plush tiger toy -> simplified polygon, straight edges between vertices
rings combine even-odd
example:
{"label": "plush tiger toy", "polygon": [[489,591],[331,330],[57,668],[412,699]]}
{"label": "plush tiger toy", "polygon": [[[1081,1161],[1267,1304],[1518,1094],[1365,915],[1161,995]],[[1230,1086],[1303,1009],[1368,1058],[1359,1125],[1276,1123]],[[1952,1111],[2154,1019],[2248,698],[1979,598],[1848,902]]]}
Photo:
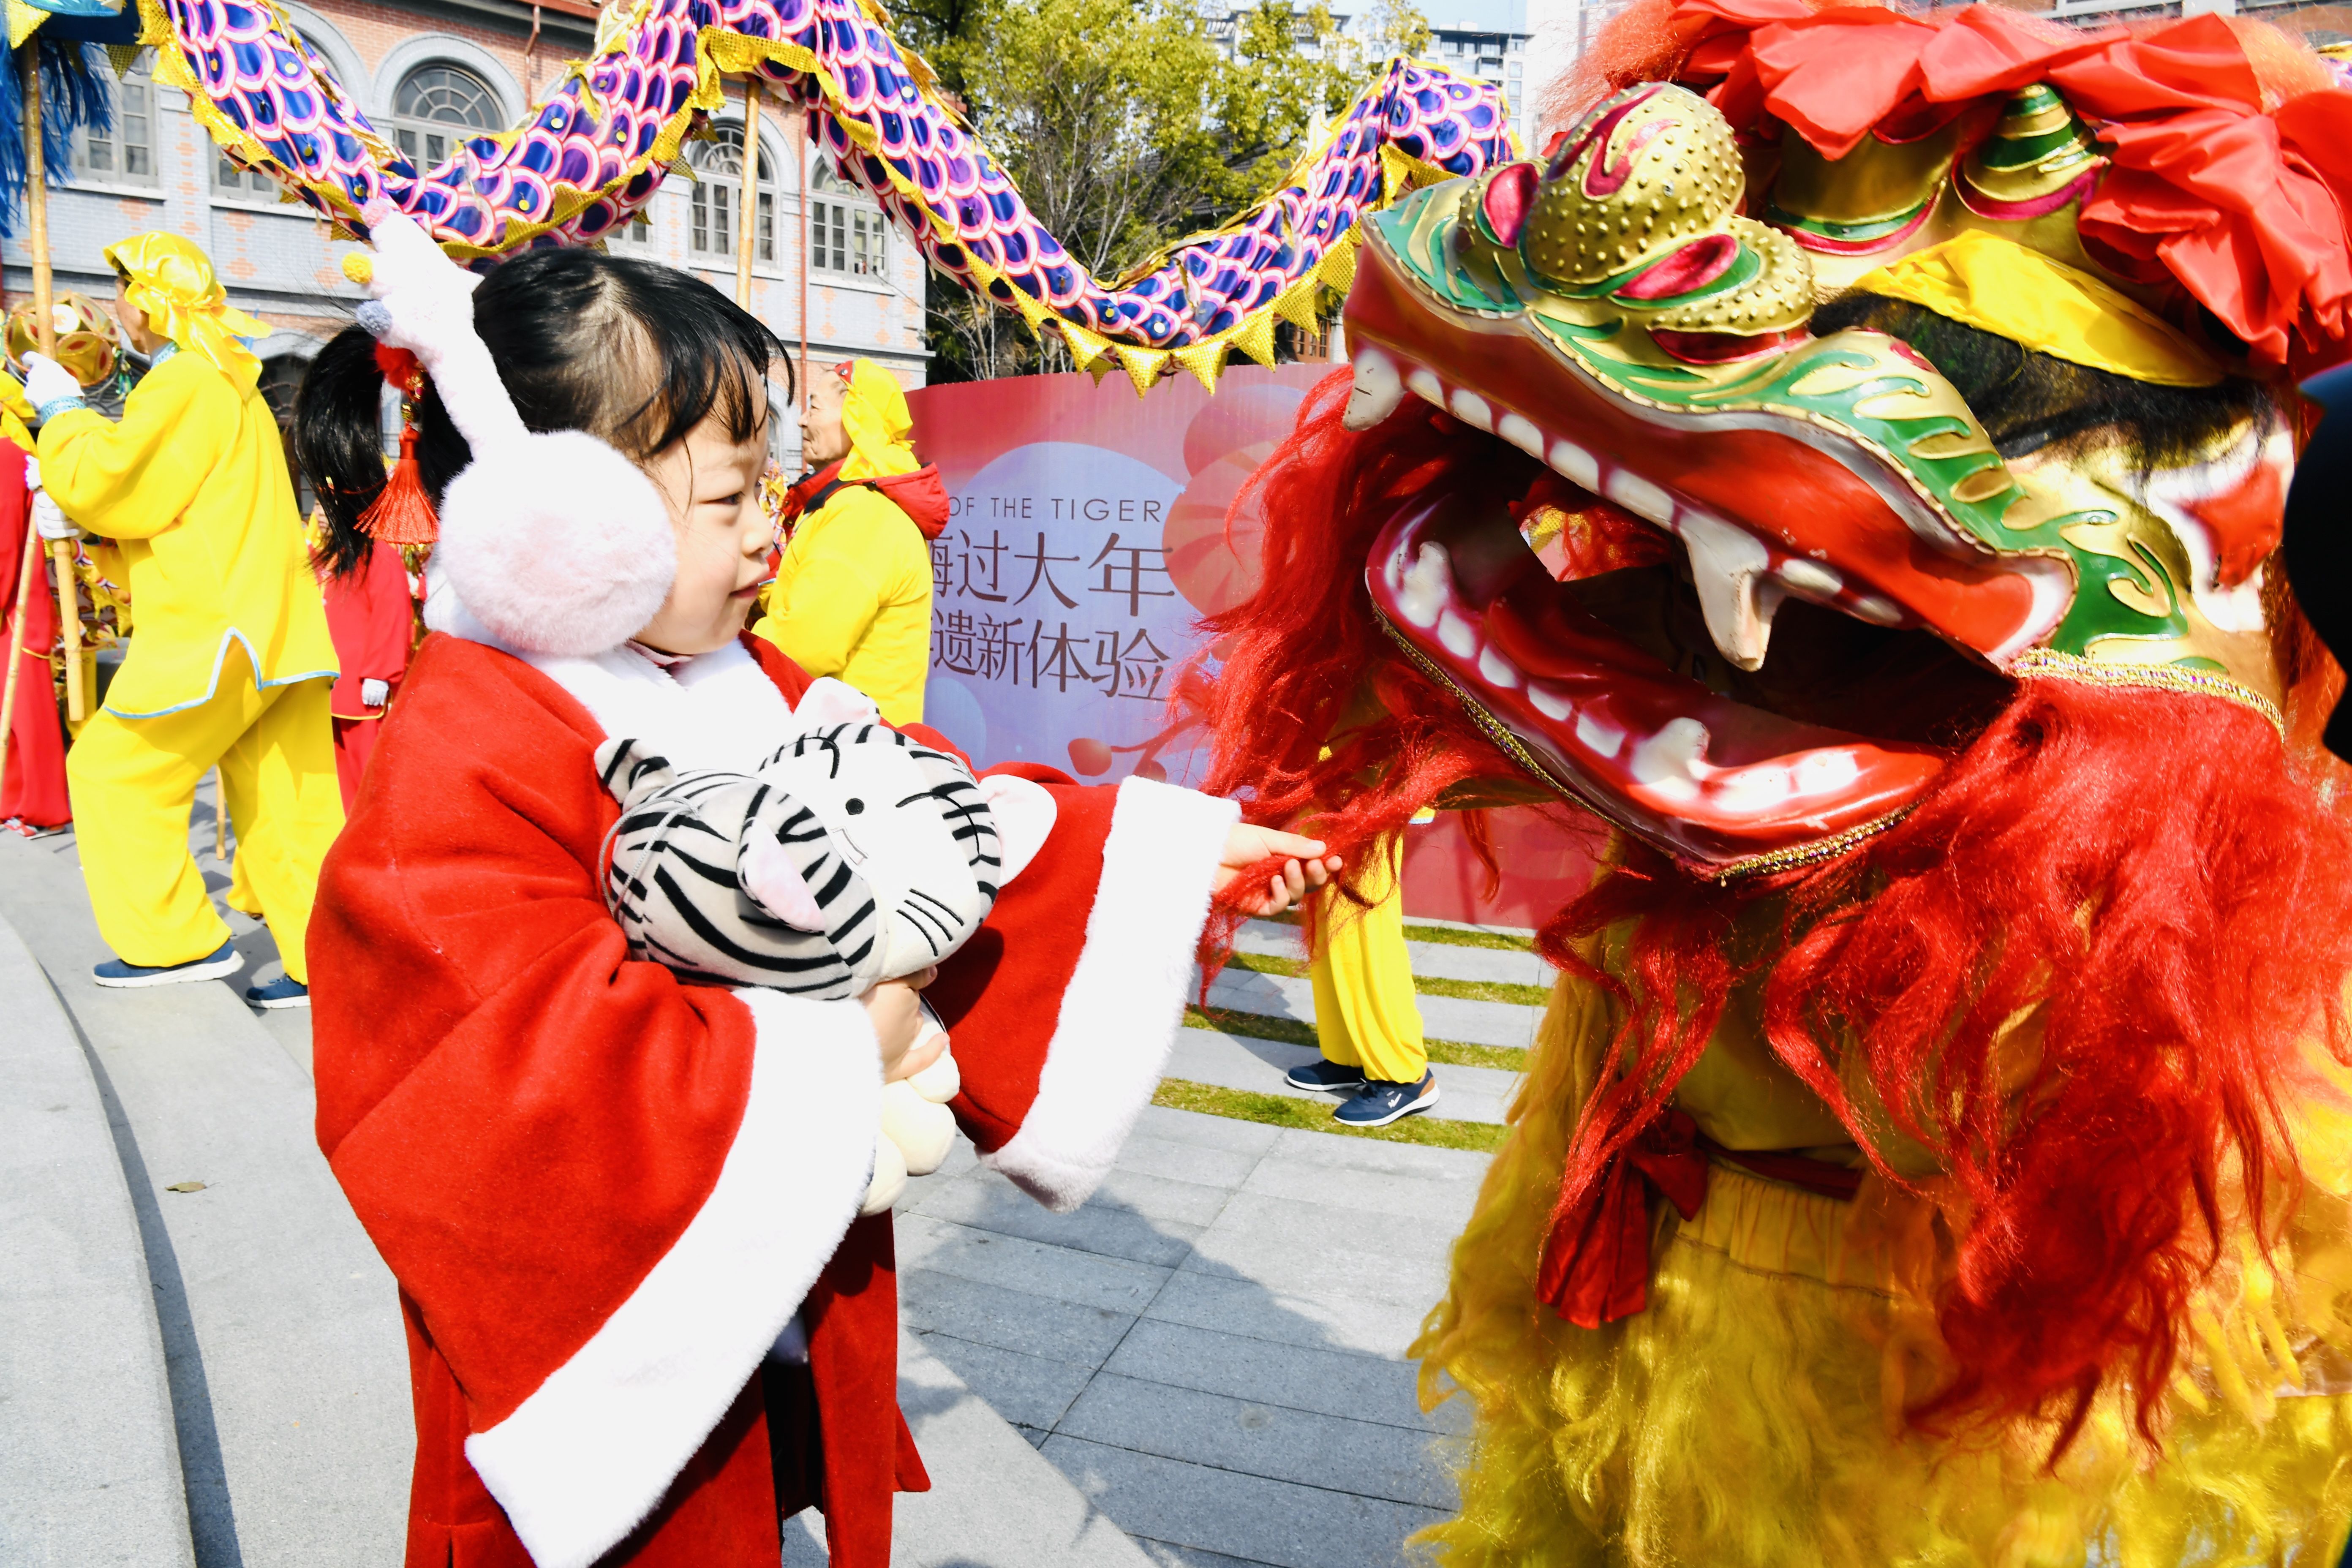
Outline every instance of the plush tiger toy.
{"label": "plush tiger toy", "polygon": [[[794,711],[803,725],[751,773],[679,768],[635,737],[607,740],[594,756],[601,778],[622,809],[604,847],[604,896],[633,952],[692,980],[764,986],[820,1000],[858,996],[880,982],[919,973],[951,954],[982,925],[1001,887],[1027,862],[1054,820],[1051,796],[1025,779],[977,779],[959,759],[884,725],[870,700],[837,680],[818,680]],[[945,1158],[954,1130],[946,1104],[961,1088],[953,1057],[945,1054],[918,1076],[886,1088],[875,1178],[864,1212],[878,1212],[896,1199],[908,1174],[928,1173]]]}

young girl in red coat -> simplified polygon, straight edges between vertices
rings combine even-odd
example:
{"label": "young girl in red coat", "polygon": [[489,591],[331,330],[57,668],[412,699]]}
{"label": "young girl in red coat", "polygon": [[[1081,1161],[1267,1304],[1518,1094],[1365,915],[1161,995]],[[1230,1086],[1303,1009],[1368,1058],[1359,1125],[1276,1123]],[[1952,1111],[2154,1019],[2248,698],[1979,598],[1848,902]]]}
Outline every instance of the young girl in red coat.
{"label": "young girl in red coat", "polygon": [[[755,501],[777,342],[749,315],[683,272],[580,250],[532,251],[477,279],[446,262],[407,219],[375,210],[368,330],[422,363],[416,477],[441,513],[421,647],[370,766],[369,785],[324,870],[310,938],[320,1142],[401,1287],[418,1428],[407,1563],[538,1568],[773,1568],[782,1516],[820,1505],[837,1568],[885,1568],[892,1492],[928,1485],[896,1402],[896,1308],[888,1214],[856,1219],[872,1163],[881,1084],[926,1066],[913,988],[895,983],[842,1002],[684,984],[656,963],[633,960],[600,892],[599,849],[617,813],[591,761],[608,736],[644,736],[684,766],[748,769],[772,744],[809,679],[741,628],[761,581],[769,531]],[[1032,769],[1055,804],[1045,844],[927,990],[962,1065],[956,1114],[988,1162],[1054,1209],[1075,1207],[1097,1184],[1160,1075],[1213,893],[1246,870],[1279,868],[1249,904],[1272,912],[1335,868],[1312,842],[1239,825],[1232,804],[1143,780],[1093,789]],[[336,531],[349,538],[385,483],[375,439],[380,345],[354,328],[320,354],[299,400],[296,434]]]}

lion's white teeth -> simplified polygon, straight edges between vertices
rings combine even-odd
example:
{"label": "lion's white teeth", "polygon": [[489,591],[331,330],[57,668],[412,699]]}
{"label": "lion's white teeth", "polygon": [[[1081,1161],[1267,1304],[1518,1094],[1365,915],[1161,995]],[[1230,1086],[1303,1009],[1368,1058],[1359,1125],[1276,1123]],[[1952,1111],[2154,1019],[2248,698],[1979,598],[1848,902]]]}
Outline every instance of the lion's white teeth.
{"label": "lion's white teeth", "polygon": [[1515,689],[1519,685],[1520,676],[1517,667],[1490,645],[1479,650],[1478,668],[1481,678],[1493,687],[1506,690]]}
{"label": "lion's white teeth", "polygon": [[1604,492],[1607,498],[1662,529],[1673,530],[1675,522],[1675,510],[1673,500],[1664,489],[1627,468],[1620,467],[1612,469],[1607,476]]}
{"label": "lion's white teeth", "polygon": [[1494,418],[1492,407],[1484,398],[1465,389],[1456,389],[1450,399],[1450,410],[1462,422],[1480,430],[1492,432]]}
{"label": "lion's white teeth", "polygon": [[1545,458],[1545,439],[1542,432],[1523,416],[1507,411],[1496,424],[1495,434],[1539,461]]}
{"label": "lion's white teeth", "polygon": [[1446,406],[1446,397],[1444,386],[1435,375],[1425,368],[1415,368],[1408,374],[1405,379],[1405,386],[1417,396],[1442,409]]}
{"label": "lion's white teeth", "polygon": [[1562,438],[1555,438],[1550,445],[1548,458],[1549,465],[1556,472],[1589,491],[1597,491],[1601,482],[1598,461],[1592,453],[1575,443]]}
{"label": "lion's white teeth", "polygon": [[1394,358],[1379,349],[1367,344],[1359,349],[1353,359],[1353,385],[1340,422],[1345,428],[1356,431],[1369,430],[1387,418],[1402,401],[1404,388]]}
{"label": "lion's white teeth", "polygon": [[1843,587],[1843,579],[1836,571],[1820,563],[1796,556],[1781,563],[1775,574],[1780,581],[1790,589],[1806,596],[1826,601],[1834,597]]}
{"label": "lion's white teeth", "polygon": [[1436,626],[1452,587],[1450,558],[1444,546],[1433,542],[1423,542],[1396,588],[1399,613],[1413,626],[1425,630]]}
{"label": "lion's white teeth", "polygon": [[1771,563],[1765,544],[1741,529],[1694,510],[1685,509],[1675,517],[1675,531],[1685,540],[1697,596],[1710,637],[1723,656],[1743,670],[1758,670],[1765,661],[1773,619],[1786,591],[1764,577]]}
{"label": "lion's white teeth", "polygon": [[1683,716],[1671,720],[1656,732],[1638,742],[1628,759],[1628,773],[1634,784],[1670,795],[1694,794],[1698,782],[1711,772],[1704,759],[1711,735],[1706,724],[1694,717]]}

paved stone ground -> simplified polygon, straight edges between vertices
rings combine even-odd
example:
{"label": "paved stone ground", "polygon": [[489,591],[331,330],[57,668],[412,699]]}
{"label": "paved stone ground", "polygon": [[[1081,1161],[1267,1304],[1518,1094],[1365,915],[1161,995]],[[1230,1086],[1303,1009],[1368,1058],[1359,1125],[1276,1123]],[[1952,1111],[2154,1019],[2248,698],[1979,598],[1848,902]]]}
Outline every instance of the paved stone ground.
{"label": "paved stone ground", "polygon": [[[1453,1506],[1443,1421],[1419,1413],[1404,1350],[1443,1290],[1446,1258],[1487,1163],[1482,1154],[1342,1138],[1150,1107],[1101,1194],[1072,1215],[1051,1215],[960,1150],[944,1170],[914,1183],[898,1223],[906,1341],[901,1394],[940,1489],[901,1504],[898,1568],[1381,1567],[1407,1561],[1404,1539]],[[198,1565],[381,1563],[396,1556],[409,1444],[403,1355],[389,1280],[310,1142],[308,1011],[250,1014],[225,984],[101,993],[85,979],[97,946],[68,836],[0,842],[0,901],[90,1037],[148,1254]],[[1311,1052],[1244,1036],[1185,1028],[1171,1075],[1279,1094],[1281,1068]],[[1417,970],[1537,984],[1549,978],[1530,954],[1416,943]],[[1232,971],[1220,1006],[1311,1022],[1307,984]],[[1496,1121],[1514,1074],[1441,1066],[1448,1117]],[[228,912],[248,984],[280,970],[268,930]],[[822,1563],[822,1521],[808,1514],[787,1530],[786,1563]],[[213,848],[208,791],[191,834],[215,893],[228,881]],[[1487,1019],[1496,1045],[1525,1043],[1534,1010],[1506,1007]],[[1295,932],[1254,922],[1244,946],[1295,953]],[[1461,1025],[1432,1007],[1431,1034],[1462,1039]],[[163,1192],[187,1178],[208,1178],[205,1193]]]}
{"label": "paved stone ground", "polygon": [[904,1321],[1163,1564],[1267,1563],[1286,1568],[1376,1568],[1402,1562],[1402,1539],[1452,1508],[1452,1482],[1434,1444],[1442,1429],[1419,1413],[1404,1350],[1442,1290],[1450,1242],[1466,1217],[1486,1163],[1484,1155],[1330,1136],[1152,1107],[1146,1111],[1103,1192],[1072,1215],[1049,1215],[965,1154],[916,1184],[898,1224]]}

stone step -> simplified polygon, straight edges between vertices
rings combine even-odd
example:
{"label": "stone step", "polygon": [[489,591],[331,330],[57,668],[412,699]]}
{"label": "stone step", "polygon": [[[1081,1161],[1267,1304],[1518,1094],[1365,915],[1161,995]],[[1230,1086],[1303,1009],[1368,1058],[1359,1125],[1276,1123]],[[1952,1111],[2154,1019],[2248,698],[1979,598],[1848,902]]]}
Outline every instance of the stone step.
{"label": "stone step", "polygon": [[[1414,975],[1474,982],[1497,982],[1549,988],[1558,973],[1532,952],[1515,949],[1494,949],[1426,941],[1407,941]],[[1298,928],[1276,921],[1251,921],[1235,932],[1235,950],[1254,954],[1299,959],[1306,953]]]}
{"label": "stone step", "polygon": [[[1282,1079],[1289,1068],[1318,1058],[1316,1049],[1218,1030],[1189,1027],[1180,1029],[1164,1076],[1231,1089],[1338,1104],[1337,1096],[1292,1089]],[[1438,1106],[1420,1114],[1444,1120],[1502,1123],[1504,1106],[1521,1075],[1495,1068],[1433,1062],[1441,1097]]]}
{"label": "stone step", "polygon": [[8,1026],[0,1031],[0,1323],[6,1324],[0,1382],[0,1562],[33,1568],[194,1565],[194,1553],[161,1331],[142,1244],[142,1220],[158,1226],[152,1194],[138,1213],[100,1087],[68,1016],[13,924],[0,919],[0,994],[10,998]]}
{"label": "stone step", "polygon": [[[1417,1002],[1426,1037],[1483,1046],[1524,1049],[1532,1043],[1542,1010],[1535,1006],[1422,994]],[[1209,1005],[1313,1025],[1314,1019],[1312,983],[1307,978],[1266,974],[1229,966],[1217,974],[1209,990]]]}
{"label": "stone step", "polygon": [[313,1140],[313,1098],[307,1075],[231,989],[245,978],[125,991],[97,988],[89,971],[108,955],[89,912],[69,836],[30,842],[0,836],[0,910],[24,936],[83,1036],[121,1110],[125,1165],[134,1202],[159,1216],[144,1248],[166,1360],[188,1515],[197,1563],[273,1568],[396,1561],[403,1550],[413,1436],[404,1341],[394,1282],[343,1198]]}

